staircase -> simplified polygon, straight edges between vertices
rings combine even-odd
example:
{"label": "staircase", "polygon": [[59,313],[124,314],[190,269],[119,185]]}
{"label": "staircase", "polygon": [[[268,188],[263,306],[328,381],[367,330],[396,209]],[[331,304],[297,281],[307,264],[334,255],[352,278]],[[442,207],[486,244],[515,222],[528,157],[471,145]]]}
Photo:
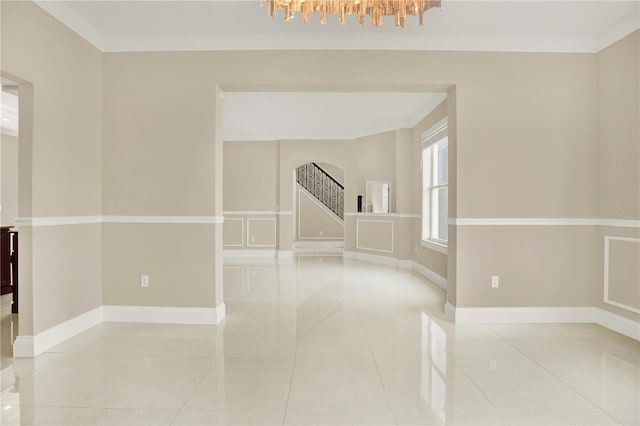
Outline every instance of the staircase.
{"label": "staircase", "polygon": [[341,220],[344,220],[344,187],[325,171],[315,163],[308,163],[297,168],[296,173],[297,182]]}

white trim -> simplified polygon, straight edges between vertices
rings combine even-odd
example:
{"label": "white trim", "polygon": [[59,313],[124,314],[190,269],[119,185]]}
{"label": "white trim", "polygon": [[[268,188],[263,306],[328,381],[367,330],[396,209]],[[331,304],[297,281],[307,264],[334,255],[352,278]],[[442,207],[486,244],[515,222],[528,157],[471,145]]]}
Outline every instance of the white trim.
{"label": "white trim", "polygon": [[135,223],[158,224],[215,224],[224,222],[224,217],[218,216],[108,216],[95,215],[93,216],[70,216],[48,217],[19,217],[15,219],[16,226],[21,227],[31,227],[54,226],[84,224],[116,223],[134,224]]}
{"label": "white trim", "polygon": [[487,324],[508,323],[595,323],[596,319],[593,307],[488,307],[466,308],[455,307],[455,323]]}
{"label": "white trim", "polygon": [[293,212],[291,211],[281,211],[277,213],[279,214],[278,215],[282,216],[287,215],[293,215]]}
{"label": "white trim", "polygon": [[640,228],[640,220],[622,219],[597,219],[597,225],[605,227],[614,227],[635,228]]}
{"label": "white trim", "polygon": [[[276,247],[277,237],[276,233],[277,231],[277,223],[275,218],[246,218],[246,247]],[[273,244],[254,244],[250,243],[250,221],[273,221]]]}
{"label": "white trim", "polygon": [[604,327],[617,332],[633,339],[640,341],[640,323],[638,322],[622,316],[600,308],[595,308],[596,323]]}
{"label": "white trim", "polygon": [[426,248],[443,254],[448,255],[448,246],[446,246],[429,241],[421,240],[420,242],[421,246]]}
{"label": "white trim", "polygon": [[224,319],[226,310],[224,303],[215,308],[175,307],[135,306],[125,306],[107,305],[103,306],[104,316],[104,322],[128,322],[151,323],[178,324],[218,324]]}
{"label": "white trim", "polygon": [[609,268],[610,246],[610,240],[640,243],[640,238],[623,237],[604,235],[604,257],[603,262],[604,266],[603,275],[603,303],[611,305],[632,312],[640,314],[640,310],[639,308],[628,305],[609,299]]}
{"label": "white trim", "polygon": [[279,250],[276,254],[279,259],[292,259],[293,257],[293,251],[285,250]]}
{"label": "white trim", "polygon": [[448,321],[456,323],[456,315],[455,317],[456,311],[456,306],[452,304],[448,301],[447,300],[444,306],[444,311],[445,317]]}
{"label": "white trim", "polygon": [[95,216],[75,216],[53,217],[17,217],[14,224],[18,227],[29,227],[52,226],[66,225],[85,224],[97,224],[102,223],[102,216],[97,215]]}
{"label": "white trim", "polygon": [[223,250],[223,258],[275,258],[277,253],[275,250]]}
{"label": "white trim", "polygon": [[97,307],[97,308],[79,315],[41,332],[34,336],[20,335],[16,338],[13,348],[13,357],[34,357],[46,351],[76,335],[102,322],[103,320],[103,307]]}
{"label": "white trim", "polygon": [[447,279],[421,264],[413,260],[412,268],[413,270],[435,284],[439,287],[446,291],[448,287],[448,283]]}
{"label": "white trim", "polygon": [[[356,247],[357,249],[387,253],[395,253],[394,246],[395,239],[394,228],[394,222],[390,220],[374,220],[356,219]],[[385,250],[373,248],[363,247],[360,245],[359,236],[359,226],[360,222],[372,222],[387,223],[391,224],[391,250]]]}
{"label": "white trim", "polygon": [[353,212],[345,212],[344,214],[345,216],[368,217],[379,217],[400,218],[421,218],[421,214],[399,213],[375,213]]}
{"label": "white trim", "polygon": [[459,308],[446,301],[444,309],[446,318],[457,324],[473,323],[478,324],[519,323],[594,323],[611,330],[640,341],[640,323],[625,317],[597,307],[523,307]]}
{"label": "white trim", "polygon": [[343,257],[347,259],[354,259],[374,263],[397,267],[398,263],[398,258],[390,257],[379,255],[357,252],[343,251]]}
{"label": "white trim", "polygon": [[102,216],[102,223],[121,223],[130,224],[137,223],[160,224],[209,224],[224,223],[224,216]]}
{"label": "white trim", "polygon": [[603,226],[633,228],[640,228],[640,220],[624,219],[581,218],[448,218],[448,224],[458,226]]}
{"label": "white trim", "polygon": [[241,223],[241,239],[239,244],[224,244],[223,242],[223,247],[244,247],[245,236],[245,232],[244,228],[245,228],[244,222],[244,218],[225,218],[226,222],[233,221],[240,221]]}
{"label": "white trim", "polygon": [[273,211],[223,211],[223,215],[238,215],[242,216],[263,215],[270,215],[274,216],[279,214],[281,212]]}

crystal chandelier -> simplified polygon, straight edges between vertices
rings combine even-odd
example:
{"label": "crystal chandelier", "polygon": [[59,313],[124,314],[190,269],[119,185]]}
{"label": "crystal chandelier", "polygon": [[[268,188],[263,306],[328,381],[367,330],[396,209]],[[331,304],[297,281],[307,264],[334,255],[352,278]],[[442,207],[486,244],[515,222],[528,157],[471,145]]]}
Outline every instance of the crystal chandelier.
{"label": "crystal chandelier", "polygon": [[284,20],[288,21],[293,18],[295,12],[301,12],[304,24],[308,22],[308,15],[315,12],[319,13],[322,25],[326,23],[327,14],[337,14],[340,25],[345,24],[345,15],[358,15],[358,25],[363,26],[365,17],[369,15],[371,26],[382,27],[382,16],[395,16],[395,26],[406,28],[407,15],[414,16],[418,15],[420,27],[424,25],[424,12],[435,7],[441,7],[441,0],[259,0],[261,4],[265,1],[268,3],[268,16],[272,17],[282,9],[284,13]]}

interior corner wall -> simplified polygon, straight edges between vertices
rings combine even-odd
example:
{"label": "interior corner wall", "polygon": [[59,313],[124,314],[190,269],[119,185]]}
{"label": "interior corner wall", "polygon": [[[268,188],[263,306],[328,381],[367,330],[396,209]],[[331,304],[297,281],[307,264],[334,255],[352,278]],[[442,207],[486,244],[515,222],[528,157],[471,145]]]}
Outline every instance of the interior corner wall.
{"label": "interior corner wall", "polygon": [[[597,58],[598,141],[598,217],[605,221],[626,220],[640,221],[640,29],[599,52]],[[598,266],[596,292],[597,307],[640,322],[640,260],[638,253],[640,242],[640,229],[605,226],[599,226],[597,232],[597,247],[596,262]],[[605,297],[614,303],[605,303]],[[610,249],[605,253],[605,243]],[[608,270],[605,277],[605,264]],[[608,288],[603,285],[606,279]]]}
{"label": "interior corner wall", "polygon": [[[1,6],[1,32],[2,72],[19,84],[20,107],[19,188],[19,216],[41,218],[101,215],[102,97],[102,53],[32,2],[2,1]],[[20,227],[20,335],[33,335],[102,305],[101,253],[102,249],[101,227],[100,223],[66,224],[54,226]]]}

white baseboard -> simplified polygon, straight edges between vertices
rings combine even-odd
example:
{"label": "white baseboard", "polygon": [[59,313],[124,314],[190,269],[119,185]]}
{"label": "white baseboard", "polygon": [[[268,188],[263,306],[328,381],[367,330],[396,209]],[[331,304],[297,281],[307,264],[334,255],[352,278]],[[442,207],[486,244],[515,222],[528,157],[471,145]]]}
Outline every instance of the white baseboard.
{"label": "white baseboard", "polygon": [[348,252],[343,252],[343,258],[354,259],[391,266],[398,266],[398,259],[391,257],[384,256],[365,253],[357,252]]}
{"label": "white baseboard", "polygon": [[123,306],[107,305],[103,306],[104,314],[104,321],[109,322],[128,322],[151,323],[178,324],[217,324],[223,320],[225,316],[226,310],[224,303],[215,308],[172,307],[138,306]]}
{"label": "white baseboard", "polygon": [[17,336],[13,346],[13,353],[14,357],[35,357],[70,338],[96,325],[103,321],[103,311],[102,307],[98,307],[61,323],[33,336],[23,335]]}
{"label": "white baseboard", "polygon": [[414,261],[413,261],[412,265],[412,269],[416,272],[423,276],[428,280],[432,282],[442,289],[446,291],[447,289],[447,278],[443,277],[426,267]]}
{"label": "white baseboard", "polygon": [[278,252],[274,250],[223,250],[223,257],[226,258],[275,258]]}
{"label": "white baseboard", "polygon": [[462,323],[488,324],[505,323],[595,323],[594,307],[488,307],[466,308],[455,307],[455,323]]}
{"label": "white baseboard", "polygon": [[413,261],[409,259],[407,260],[403,259],[399,259],[398,258],[397,263],[398,268],[403,269],[413,269]]}
{"label": "white baseboard", "polygon": [[594,323],[631,338],[640,341],[640,323],[614,313],[595,307],[501,307],[479,308],[458,308],[447,302],[444,308],[446,318],[458,324],[486,324],[509,323]]}
{"label": "white baseboard", "polygon": [[217,324],[224,320],[226,313],[226,308],[223,302],[216,308],[186,308],[135,306],[116,306],[108,305],[99,307],[68,320],[33,336],[27,335],[19,335],[13,343],[13,356],[17,358],[24,357],[35,357],[61,343],[92,327],[97,325],[104,321],[183,324]]}
{"label": "white baseboard", "polygon": [[445,290],[447,289],[447,279],[415,261],[408,259],[399,259],[392,257],[382,256],[359,252],[345,251],[343,253],[343,257],[349,259],[354,259],[391,266],[395,266],[402,269],[411,269],[421,275],[441,288]]}
{"label": "white baseboard", "polygon": [[344,240],[297,240],[293,245],[295,251],[301,248],[344,248]]}
{"label": "white baseboard", "polygon": [[600,308],[595,308],[596,323],[604,327],[617,332],[633,339],[640,341],[640,323],[619,315]]}

